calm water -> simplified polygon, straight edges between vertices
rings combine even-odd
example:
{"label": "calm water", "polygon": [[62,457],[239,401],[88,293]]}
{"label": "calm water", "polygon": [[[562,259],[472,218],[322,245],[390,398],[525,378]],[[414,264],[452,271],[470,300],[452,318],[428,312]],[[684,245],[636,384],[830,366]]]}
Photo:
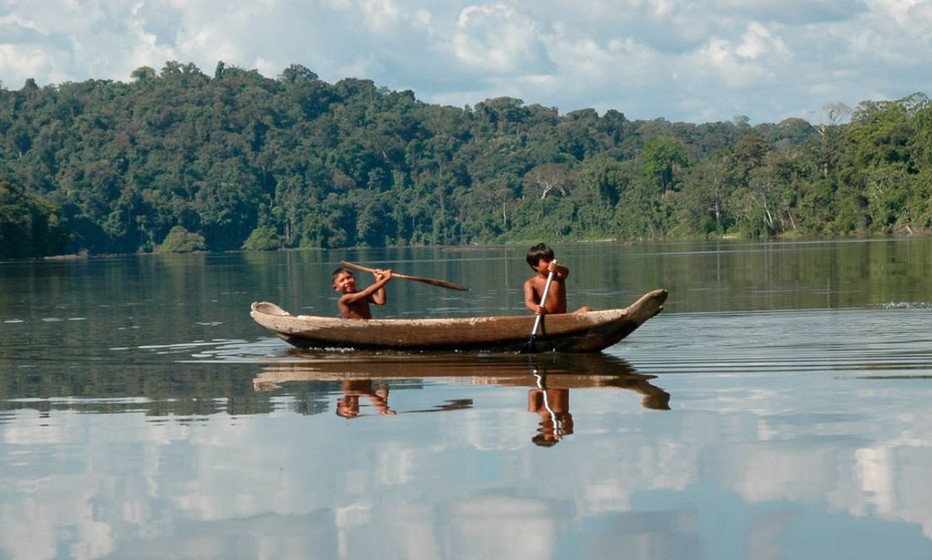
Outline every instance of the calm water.
{"label": "calm water", "polygon": [[389,284],[389,305],[373,310],[381,317],[523,314],[520,285],[529,274],[521,247],[122,257],[85,260],[0,263],[0,558],[156,558],[605,559],[822,559],[932,559],[932,281],[932,239],[835,242],[556,246],[558,258],[571,269],[569,306],[622,307],[656,286],[671,290],[666,309],[626,340],[598,356],[326,353],[294,351],[250,320],[249,303],[268,299],[294,312],[335,315],[335,295],[328,275],[341,259],[466,284],[473,289],[466,294],[401,280]]}

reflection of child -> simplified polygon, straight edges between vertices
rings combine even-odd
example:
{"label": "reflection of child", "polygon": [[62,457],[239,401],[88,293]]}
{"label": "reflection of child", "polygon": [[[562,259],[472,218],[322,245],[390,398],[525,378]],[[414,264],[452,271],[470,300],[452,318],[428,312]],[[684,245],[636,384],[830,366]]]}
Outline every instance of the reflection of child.
{"label": "reflection of child", "polygon": [[373,390],[371,379],[357,380],[343,381],[342,388],[345,396],[337,401],[336,414],[345,418],[354,418],[360,415],[359,396],[366,396],[371,404],[379,411],[379,415],[393,415],[397,413],[390,409],[387,402],[389,391],[386,385],[381,385],[377,390]]}
{"label": "reflection of child", "polygon": [[342,267],[335,270],[332,274],[332,288],[342,294],[338,302],[338,306],[342,317],[348,319],[371,319],[371,313],[369,304],[385,305],[387,298],[384,286],[392,279],[392,271],[388,269],[377,269],[373,271],[377,281],[362,291],[357,291],[355,277],[351,271]]}
{"label": "reflection of child", "polygon": [[573,420],[569,410],[569,390],[564,388],[551,388],[541,389],[530,389],[528,396],[528,411],[536,413],[540,416],[541,420],[538,430],[538,434],[531,439],[537,446],[549,447],[559,442],[564,435],[571,435],[573,431]]}
{"label": "reflection of child", "polygon": [[[543,243],[533,246],[527,253],[526,261],[536,274],[525,282],[524,287],[525,306],[535,314],[543,314],[566,313],[567,307],[566,280],[569,274],[569,269],[562,265],[557,264],[552,248]],[[552,271],[553,276],[546,302],[541,301],[547,280]],[[592,309],[588,306],[583,306],[573,313],[587,312]]]}

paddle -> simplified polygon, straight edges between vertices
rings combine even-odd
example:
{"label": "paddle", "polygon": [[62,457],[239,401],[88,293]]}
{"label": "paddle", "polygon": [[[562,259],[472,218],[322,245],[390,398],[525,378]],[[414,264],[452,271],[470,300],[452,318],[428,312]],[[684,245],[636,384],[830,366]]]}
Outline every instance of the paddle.
{"label": "paddle", "polygon": [[[443,280],[429,278],[417,276],[400,274],[393,271],[393,278],[415,281],[449,289],[463,291],[469,291],[469,288],[455,283]],[[346,268],[360,271],[373,273],[375,269],[370,268],[344,261],[341,261],[341,265]]]}
{"label": "paddle", "polygon": [[[537,333],[542,320],[543,314],[537,314],[528,343],[522,353],[532,353],[536,352],[536,348],[535,348]],[[540,306],[544,306],[546,301],[553,278],[555,274],[556,266],[554,270],[549,272],[541,297]],[[556,265],[556,261],[552,262]]]}

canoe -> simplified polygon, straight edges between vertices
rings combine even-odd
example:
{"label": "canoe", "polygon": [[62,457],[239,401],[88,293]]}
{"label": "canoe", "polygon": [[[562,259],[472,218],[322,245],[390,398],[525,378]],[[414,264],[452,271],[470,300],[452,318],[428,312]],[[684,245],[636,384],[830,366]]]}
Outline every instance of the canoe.
{"label": "canoe", "polygon": [[293,315],[271,302],[254,302],[251,307],[251,315],[255,321],[290,344],[299,348],[416,351],[486,351],[596,353],[620,341],[662,310],[668,294],[661,288],[646,294],[626,308],[594,311],[576,314],[554,314],[543,317],[533,348],[527,347],[535,319],[535,315],[449,318],[347,320],[340,318],[300,315]]}

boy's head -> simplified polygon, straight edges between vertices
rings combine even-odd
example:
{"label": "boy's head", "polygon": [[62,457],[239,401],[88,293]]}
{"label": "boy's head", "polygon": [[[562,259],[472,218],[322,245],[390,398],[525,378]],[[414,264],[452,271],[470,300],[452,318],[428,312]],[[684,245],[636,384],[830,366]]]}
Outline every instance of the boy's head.
{"label": "boy's head", "polygon": [[539,244],[534,246],[529,249],[526,256],[526,260],[530,267],[536,270],[541,260],[549,262],[554,260],[554,250],[544,243]]}
{"label": "boy's head", "polygon": [[346,293],[351,293],[355,291],[355,278],[352,272],[345,268],[341,267],[335,270],[334,270],[331,276],[332,280],[332,286],[335,291]]}

